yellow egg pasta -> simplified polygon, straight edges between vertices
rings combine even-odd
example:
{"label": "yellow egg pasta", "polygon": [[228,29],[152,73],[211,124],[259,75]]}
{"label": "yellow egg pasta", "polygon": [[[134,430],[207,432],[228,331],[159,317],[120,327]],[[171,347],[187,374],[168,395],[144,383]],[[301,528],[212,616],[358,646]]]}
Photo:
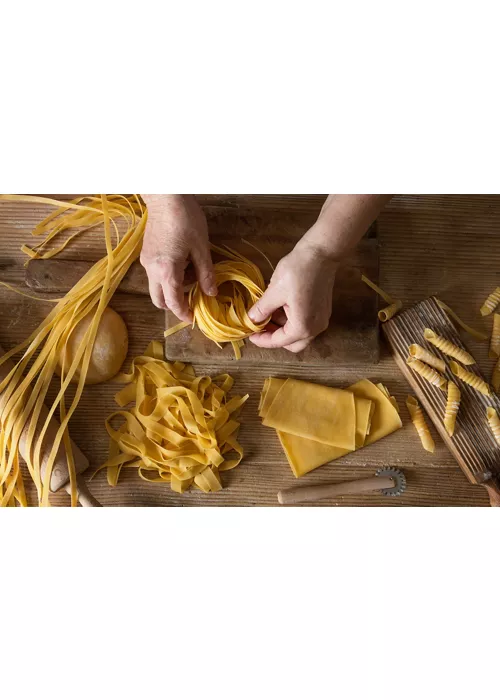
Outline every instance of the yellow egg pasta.
{"label": "yellow egg pasta", "polygon": [[497,413],[495,409],[491,407],[488,407],[486,413],[489,426],[495,438],[496,442],[500,445],[500,420]]}
{"label": "yellow egg pasta", "polygon": [[493,371],[492,378],[492,385],[494,389],[497,394],[500,390],[500,358],[499,358],[496,363]]}
{"label": "yellow egg pasta", "polygon": [[447,339],[437,334],[427,327],[424,332],[424,336],[427,341],[439,349],[445,354],[458,360],[463,364],[468,365],[474,364],[475,362],[474,358],[470,354]]}
{"label": "yellow egg pasta", "polygon": [[444,424],[449,436],[453,436],[456,424],[456,420],[460,406],[461,394],[460,390],[454,382],[450,381],[448,383],[448,391],[446,409],[445,408]]}
{"label": "yellow egg pasta", "polygon": [[500,357],[500,314],[496,313],[495,312],[494,316],[492,333],[490,342],[489,357],[491,359],[495,359]]}
{"label": "yellow egg pasta", "polygon": [[[136,468],[140,477],[146,481],[170,484],[172,490],[182,493],[194,486],[205,492],[213,492],[222,489],[220,473],[236,467],[243,457],[243,451],[236,439],[240,423],[234,418],[249,396],[236,396],[229,399],[227,395],[234,382],[227,373],[213,378],[206,376],[196,376],[192,367],[179,362],[164,362],[161,344],[154,341],[144,353],[133,361],[130,372],[119,376],[114,381],[127,383],[114,399],[120,409],[106,419],[106,428],[111,440],[108,459],[97,471],[106,468],[110,485],[115,486],[122,468]],[[123,420],[118,428],[112,427],[115,420]],[[227,458],[232,451],[237,457]],[[124,408],[132,402],[131,408]]]}
{"label": "yellow egg pasta", "polygon": [[454,375],[484,395],[489,396],[490,394],[490,389],[487,383],[475,374],[465,369],[455,361],[450,361],[450,368]]}
{"label": "yellow egg pasta", "polygon": [[436,370],[419,360],[409,357],[407,360],[407,364],[417,373],[433,385],[443,390],[446,390],[446,379],[439,373]]}
{"label": "yellow egg pasta", "polygon": [[445,373],[446,365],[444,361],[426,349],[417,344],[413,344],[409,346],[409,355],[415,359],[420,360],[426,364],[442,373]]}
{"label": "yellow egg pasta", "polygon": [[424,449],[429,452],[434,453],[435,449],[435,444],[427,424],[422,410],[416,398],[412,396],[407,396],[406,405],[415,428],[419,436]]}
{"label": "yellow egg pasta", "polygon": [[434,298],[437,304],[465,331],[471,335],[475,338],[480,341],[484,341],[488,339],[488,335],[476,330],[468,325],[446,304],[437,298],[435,296]]}
{"label": "yellow egg pasta", "polygon": [[381,322],[385,322],[392,318],[402,307],[403,305],[402,301],[394,298],[388,294],[377,285],[364,275],[362,275],[362,281],[379,295],[388,305],[388,306],[378,312],[378,317]]}
{"label": "yellow egg pasta", "polygon": [[495,311],[500,302],[500,287],[497,287],[487,298],[482,306],[480,310],[482,316],[489,315]]}
{"label": "yellow egg pasta", "polygon": [[[264,295],[265,283],[261,272],[257,266],[242,255],[229,248],[224,249],[211,244],[211,249],[228,259],[216,263],[214,267],[216,284],[219,290],[223,284],[227,289],[214,297],[205,295],[198,283],[194,284],[189,291],[189,304],[194,316],[193,324],[208,338],[221,347],[220,343],[231,342],[236,359],[241,359],[241,349],[244,339],[263,330],[271,319],[267,319],[262,323],[256,324],[248,317],[248,311]],[[165,338],[190,325],[184,321],[165,331]]]}
{"label": "yellow egg pasta", "polygon": [[[30,337],[0,358],[0,365],[18,353],[22,356],[0,384],[2,399],[0,443],[0,483],[7,486],[0,498],[0,505],[9,505],[14,497],[23,506],[23,491],[18,470],[18,449],[22,432],[28,426],[26,437],[27,466],[37,490],[40,505],[48,507],[52,472],[57,453],[63,442],[67,453],[72,505],[77,506],[76,473],[68,426],[81,398],[100,321],[110,300],[130,266],[140,255],[148,211],[138,196],[103,195],[87,196],[68,201],[59,201],[48,198],[28,195],[0,195],[0,200],[36,203],[57,207],[32,232],[34,236],[42,237],[43,241],[34,247],[23,246],[22,250],[31,258],[48,259],[65,249],[69,242],[98,225],[102,225],[106,253],[55,306]],[[47,418],[39,424],[45,400],[59,360],[76,325],[89,314],[93,319],[70,366],[63,367],[57,380],[55,400],[50,403]],[[42,474],[42,448],[51,418],[57,411],[61,424],[56,434]],[[80,377],[68,408],[65,402],[65,395],[70,383],[78,371]],[[125,222],[126,232],[120,231],[117,220]],[[61,236],[67,232],[68,236],[61,244]],[[49,242],[55,243],[54,247],[48,248]]]}

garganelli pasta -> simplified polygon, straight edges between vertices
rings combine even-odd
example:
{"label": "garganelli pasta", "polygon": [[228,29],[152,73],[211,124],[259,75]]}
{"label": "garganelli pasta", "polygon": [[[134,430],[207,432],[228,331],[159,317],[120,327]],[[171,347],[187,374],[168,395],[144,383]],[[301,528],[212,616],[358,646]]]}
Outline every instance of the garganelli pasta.
{"label": "garganelli pasta", "polygon": [[388,294],[377,285],[364,275],[363,274],[361,280],[377,293],[388,305],[388,306],[380,310],[378,314],[379,321],[386,322],[391,318],[401,309],[403,305],[402,301],[394,298]]}
{"label": "garganelli pasta", "polygon": [[444,424],[449,436],[453,436],[455,430],[456,420],[460,406],[461,394],[460,390],[454,382],[450,381],[448,383],[448,391],[446,409],[445,408]]}
{"label": "garganelli pasta", "polygon": [[495,409],[491,407],[488,407],[486,413],[489,426],[494,436],[497,443],[500,444],[500,420],[497,413]]}
{"label": "garganelli pasta", "polygon": [[[25,341],[5,354],[0,360],[0,365],[18,353],[23,356],[0,384],[2,399],[0,446],[0,505],[10,505],[13,499],[24,506],[22,480],[19,469],[18,454],[19,439],[25,426],[29,425],[26,441],[29,458],[26,464],[37,489],[39,502],[43,506],[49,505],[50,481],[56,454],[63,441],[67,455],[73,506],[77,505],[77,494],[74,458],[69,437],[68,424],[81,398],[91,358],[92,350],[101,318],[112,296],[132,263],[139,257],[147,218],[147,210],[138,196],[107,195],[103,194],[98,197],[81,197],[72,201],[60,201],[28,195],[0,195],[0,199],[56,206],[56,210],[47,216],[33,231],[33,235],[44,237],[42,243],[32,248],[25,246],[21,249],[31,258],[51,258],[66,247],[68,242],[103,223],[106,255],[91,268],[66,296],[62,298],[39,326]],[[59,387],[55,400],[49,404],[49,412],[40,432],[36,430],[48,390],[60,357],[75,326],[90,313],[92,320],[70,366],[64,366],[56,380]],[[41,472],[41,450],[50,419],[58,411],[60,426],[55,437],[43,476]],[[78,370],[79,378],[74,396],[67,407],[65,397],[69,384]],[[122,218],[126,225],[126,232],[121,234],[116,221]],[[61,243],[61,235],[69,231],[70,235]],[[56,246],[48,249],[46,244],[57,240]]]}
{"label": "garganelli pasta", "polygon": [[493,371],[492,378],[492,385],[495,391],[499,393],[500,387],[500,358],[499,358],[496,363]]}
{"label": "garganelli pasta", "polygon": [[445,354],[458,360],[467,366],[475,363],[474,357],[467,352],[450,341],[434,332],[430,329],[426,328],[424,332],[424,336],[426,340],[439,349]]}
{"label": "garganelli pasta", "polygon": [[494,359],[500,357],[500,314],[496,313],[494,315],[492,334],[490,344],[489,355],[490,359]]}
{"label": "garganelli pasta", "polygon": [[[143,355],[134,359],[130,372],[118,376],[114,381],[127,384],[114,398],[120,409],[107,418],[106,427],[111,440],[108,460],[98,469],[107,468],[108,484],[115,486],[123,468],[137,469],[140,476],[147,481],[170,484],[172,490],[182,493],[194,485],[205,492],[219,491],[222,487],[220,472],[236,468],[243,456],[243,451],[236,439],[240,423],[234,418],[249,396],[238,396],[228,399],[227,395],[234,381],[227,373],[213,378],[206,376],[196,376],[192,367],[179,362],[164,362],[162,345],[155,340],[147,349]],[[117,429],[112,426],[116,418],[123,421]],[[227,458],[229,452],[236,452],[237,458]],[[124,408],[132,402],[132,408]]]}
{"label": "garganelli pasta", "polygon": [[413,344],[409,346],[409,352],[410,356],[421,361],[434,368],[440,372],[444,373],[446,368],[445,362],[426,349],[417,344]]}
{"label": "garganelli pasta", "polygon": [[412,396],[408,396],[406,402],[407,407],[412,421],[420,438],[422,445],[426,451],[434,453],[435,449],[435,444],[427,424],[422,410],[416,398]]}
{"label": "garganelli pasta", "polygon": [[[236,359],[240,359],[243,340],[253,334],[261,332],[268,323],[270,318],[259,324],[252,323],[247,311],[264,295],[265,283],[261,272],[257,266],[245,257],[229,248],[225,249],[212,245],[212,250],[228,258],[214,265],[216,283],[219,290],[222,284],[231,287],[228,292],[220,293],[215,297],[205,295],[197,283],[191,287],[189,294],[189,304],[194,316],[193,328],[195,324],[205,336],[217,344],[231,342]],[[167,337],[190,325],[189,323],[182,322],[164,332]]]}
{"label": "garganelli pasta", "polygon": [[487,383],[475,374],[465,369],[455,361],[450,361],[450,368],[454,375],[458,377],[463,381],[484,395],[489,396],[490,394],[490,389]]}
{"label": "garganelli pasta", "polygon": [[445,378],[434,369],[425,364],[419,360],[409,357],[407,360],[407,364],[417,373],[433,385],[443,390],[445,390],[447,382]]}
{"label": "garganelli pasta", "polygon": [[487,298],[482,306],[480,310],[482,316],[488,315],[494,312],[500,302],[500,287],[497,287]]}

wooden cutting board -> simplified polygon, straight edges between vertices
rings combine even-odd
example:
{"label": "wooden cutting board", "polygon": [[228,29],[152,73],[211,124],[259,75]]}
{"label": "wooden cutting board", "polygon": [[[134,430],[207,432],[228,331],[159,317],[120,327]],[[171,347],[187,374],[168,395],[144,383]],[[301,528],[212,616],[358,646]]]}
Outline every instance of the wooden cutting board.
{"label": "wooden cutting board", "polygon": [[[398,315],[383,325],[383,330],[396,362],[448,448],[471,483],[483,485],[489,492],[492,505],[500,506],[500,447],[496,442],[486,420],[486,408],[492,405],[500,416],[500,400],[491,388],[491,396],[485,396],[453,375],[449,367],[450,358],[426,341],[423,335],[425,328],[429,328],[468,352],[455,327],[445,312],[438,304],[435,299],[431,298],[421,302]],[[461,402],[454,435],[450,438],[444,426],[443,421],[446,403],[446,393],[433,385],[416,373],[407,365],[408,349],[413,342],[419,344],[444,360],[446,364],[445,377],[459,385],[461,393]],[[486,380],[477,365],[473,365],[465,368]]]}
{"label": "wooden cutting board", "polygon": [[[245,364],[270,363],[279,366],[295,364],[314,365],[328,365],[333,362],[362,363],[377,363],[379,356],[379,341],[377,311],[378,303],[376,296],[361,280],[361,274],[365,274],[374,281],[378,281],[379,265],[379,251],[374,226],[367,236],[338,272],[334,293],[333,312],[329,328],[322,334],[302,353],[294,354],[282,349],[262,349],[247,341],[242,349],[242,358],[239,362]],[[263,256],[243,240],[249,241],[267,256],[274,267],[286,255],[314,222],[316,215],[309,213],[299,213],[289,214],[282,211],[260,212],[258,216],[216,215],[209,218],[210,241],[219,246],[226,245],[241,253],[258,265],[267,283],[273,271]],[[233,348],[228,343],[221,350],[197,329],[187,328],[165,339],[165,352],[168,359],[197,363],[204,362],[225,365],[234,360]],[[166,329],[176,325],[179,321],[172,313],[166,312]]]}

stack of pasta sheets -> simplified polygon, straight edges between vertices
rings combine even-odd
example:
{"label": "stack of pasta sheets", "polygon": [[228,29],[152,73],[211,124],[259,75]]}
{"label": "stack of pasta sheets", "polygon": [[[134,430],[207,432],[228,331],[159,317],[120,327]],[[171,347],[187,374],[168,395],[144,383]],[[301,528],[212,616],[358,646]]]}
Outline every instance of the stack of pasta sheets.
{"label": "stack of pasta sheets", "polygon": [[310,383],[294,379],[267,378],[264,384],[259,407],[259,413],[264,425],[275,429],[282,445],[294,475],[298,478],[324,464],[377,441],[402,427],[399,413],[387,390],[381,385],[377,386],[367,379],[363,379],[345,390]]}

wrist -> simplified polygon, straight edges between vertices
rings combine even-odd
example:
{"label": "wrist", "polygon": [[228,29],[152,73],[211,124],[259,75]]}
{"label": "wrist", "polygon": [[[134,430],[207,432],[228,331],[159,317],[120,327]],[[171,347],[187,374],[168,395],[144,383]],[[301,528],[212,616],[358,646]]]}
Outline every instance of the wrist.
{"label": "wrist", "polygon": [[172,194],[142,194],[141,196],[148,207],[157,207],[177,205],[183,205],[190,199],[195,200],[194,195]]}

